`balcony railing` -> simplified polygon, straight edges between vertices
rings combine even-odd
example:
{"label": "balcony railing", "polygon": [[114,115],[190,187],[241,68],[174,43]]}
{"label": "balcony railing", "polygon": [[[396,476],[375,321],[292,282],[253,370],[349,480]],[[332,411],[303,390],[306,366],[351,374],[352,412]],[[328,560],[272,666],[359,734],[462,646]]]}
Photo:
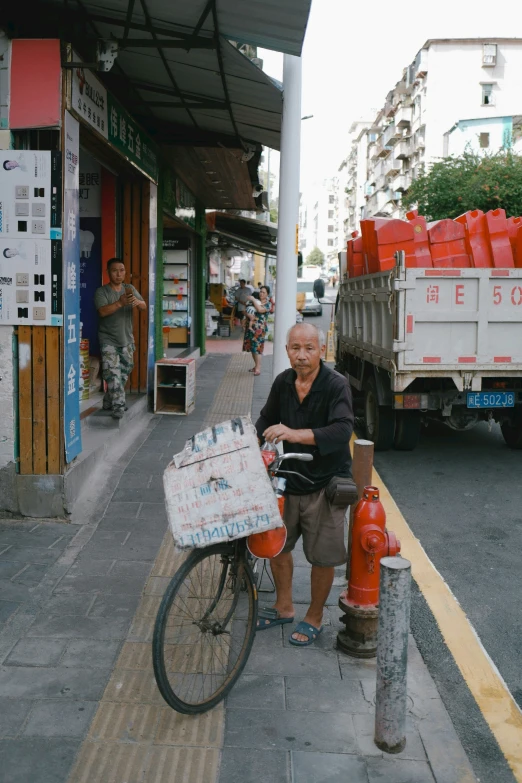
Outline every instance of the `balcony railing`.
{"label": "balcony railing", "polygon": [[390,157],[390,158],[386,160],[384,168],[384,173],[387,177],[401,172],[403,163],[402,164],[402,160],[399,160],[394,157]]}
{"label": "balcony railing", "polygon": [[376,156],[376,157],[380,157],[383,158],[389,155],[389,154],[391,150],[391,146],[386,145],[383,143],[377,143]]}
{"label": "balcony railing", "polygon": [[397,128],[395,123],[393,123],[387,127],[384,132],[382,137],[384,145],[388,146],[394,143],[400,135]]}
{"label": "balcony railing", "polygon": [[412,146],[410,140],[401,140],[395,145],[393,153],[395,158],[400,159],[406,159],[411,157],[413,151]]}
{"label": "balcony railing", "polygon": [[402,192],[406,191],[409,187],[411,183],[411,176],[404,174],[398,174],[391,182],[391,189],[395,192]]}
{"label": "balcony railing", "polygon": [[397,127],[401,129],[408,128],[412,121],[412,106],[401,106],[397,111],[395,118],[395,123]]}

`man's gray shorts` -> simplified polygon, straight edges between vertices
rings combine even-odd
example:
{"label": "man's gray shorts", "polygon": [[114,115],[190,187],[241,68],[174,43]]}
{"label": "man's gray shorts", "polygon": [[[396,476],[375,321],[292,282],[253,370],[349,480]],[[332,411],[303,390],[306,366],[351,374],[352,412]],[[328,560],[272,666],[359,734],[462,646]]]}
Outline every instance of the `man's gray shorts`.
{"label": "man's gray shorts", "polygon": [[345,527],[344,523],[347,509],[331,505],[326,496],[326,492],[324,488],[316,492],[305,495],[285,494],[284,522],[287,529],[287,541],[282,552],[289,552],[293,550],[301,534],[303,538],[303,547],[306,558],[310,564],[325,567],[331,567],[345,564],[347,556],[345,544]]}

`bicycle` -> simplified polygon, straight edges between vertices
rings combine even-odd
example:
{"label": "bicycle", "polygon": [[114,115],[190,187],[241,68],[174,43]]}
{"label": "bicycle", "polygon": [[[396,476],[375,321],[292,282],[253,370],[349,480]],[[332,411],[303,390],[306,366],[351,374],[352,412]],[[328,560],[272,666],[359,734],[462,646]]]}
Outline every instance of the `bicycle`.
{"label": "bicycle", "polygon": [[[186,714],[199,714],[212,709],[226,697],[244,669],[251,651],[257,627],[258,596],[254,571],[256,560],[248,549],[248,537],[194,550],[174,575],[165,592],[156,617],[152,646],[154,675],[161,694],[166,703],[178,712]],[[296,473],[280,470],[280,465],[287,459],[310,461],[314,458],[310,454],[288,453],[280,456],[267,465],[267,470],[272,479],[281,474]]]}

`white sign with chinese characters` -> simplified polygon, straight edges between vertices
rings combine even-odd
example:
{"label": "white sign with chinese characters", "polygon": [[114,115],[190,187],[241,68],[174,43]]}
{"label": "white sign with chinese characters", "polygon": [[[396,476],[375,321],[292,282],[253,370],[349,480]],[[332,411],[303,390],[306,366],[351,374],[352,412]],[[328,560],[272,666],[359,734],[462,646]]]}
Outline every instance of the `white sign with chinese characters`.
{"label": "white sign with chinese characters", "polygon": [[99,163],[82,149],[79,173],[79,200],[80,218],[101,218],[101,167]]}
{"label": "white sign with chinese characters", "polygon": [[[83,68],[75,68],[72,72],[72,88],[71,107],[78,116],[107,140],[108,137],[107,91],[100,81],[88,70]],[[73,61],[78,62],[80,58],[73,52]]]}
{"label": "white sign with chinese characters", "polygon": [[36,239],[61,239],[61,188],[59,168],[56,157],[50,151],[10,150],[0,150],[0,237],[27,239],[32,237]]}
{"label": "white sign with chinese characters", "polygon": [[24,239],[10,239],[0,238],[0,325],[47,325],[60,326],[63,322],[62,309],[61,270],[61,250],[59,241]]}
{"label": "white sign with chinese characters", "polygon": [[168,519],[177,548],[192,548],[235,539],[277,528],[282,526],[276,498],[260,453],[256,431],[249,418],[243,417],[224,422],[197,434],[187,442],[183,451],[176,455],[165,471],[163,479]]}

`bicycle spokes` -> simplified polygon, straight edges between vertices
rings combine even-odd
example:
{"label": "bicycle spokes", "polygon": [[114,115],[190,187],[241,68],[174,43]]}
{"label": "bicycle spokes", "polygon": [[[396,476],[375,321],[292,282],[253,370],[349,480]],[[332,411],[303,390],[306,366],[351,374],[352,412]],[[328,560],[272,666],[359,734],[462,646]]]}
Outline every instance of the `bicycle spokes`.
{"label": "bicycle spokes", "polygon": [[164,671],[176,700],[188,707],[221,698],[220,693],[237,677],[234,672],[242,663],[246,643],[250,636],[255,599],[248,568],[231,555],[209,554],[185,569],[173,596],[172,601],[164,619],[162,649]]}

